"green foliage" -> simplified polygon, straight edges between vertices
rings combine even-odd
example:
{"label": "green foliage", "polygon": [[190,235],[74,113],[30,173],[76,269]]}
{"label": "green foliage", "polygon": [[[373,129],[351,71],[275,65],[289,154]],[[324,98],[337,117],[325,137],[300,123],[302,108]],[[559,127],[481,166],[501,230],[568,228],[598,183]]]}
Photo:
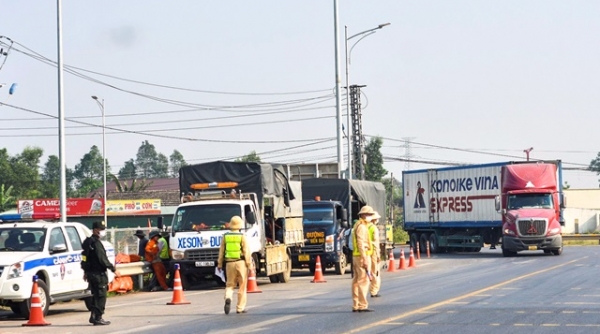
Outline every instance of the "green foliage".
{"label": "green foliage", "polygon": [[150,144],[146,139],[139,148],[136,156],[135,165],[136,176],[146,179],[147,178],[164,178],[169,176],[169,162],[167,158],[164,154],[156,152],[155,145]]}
{"label": "green foliage", "polygon": [[600,175],[600,152],[599,152],[596,157],[590,163],[589,170],[594,171],[599,175]]}
{"label": "green foliage", "polygon": [[118,175],[119,179],[132,179],[136,177],[136,168],[135,163],[133,159],[129,159],[131,160],[126,161],[123,167],[119,170]]}
{"label": "green foliage", "polygon": [[16,205],[17,199],[13,196],[11,194],[13,187],[13,186],[6,187],[4,184],[0,185],[0,212],[3,212],[16,207]]}
{"label": "green foliage", "polygon": [[394,227],[393,235],[394,243],[397,244],[407,244],[409,240],[409,236],[408,233],[401,228],[398,228]]}
{"label": "green foliage", "polygon": [[178,177],[179,175],[179,169],[182,167],[186,166],[187,164],[183,156],[178,150],[174,150],[172,154],[171,154],[169,158],[170,166],[170,176],[173,177]]}
{"label": "green foliage", "polygon": [[375,181],[380,182],[381,180],[388,172],[383,166],[383,157],[381,153],[381,148],[383,144],[383,140],[379,137],[372,137],[365,147],[366,162],[364,166],[365,170],[365,179],[371,181]]}
{"label": "green foliage", "polygon": [[[75,168],[73,172],[75,187],[74,196],[81,197],[87,197],[87,194],[103,186],[104,164],[104,160],[97,146],[95,145],[91,147],[89,152],[85,154]],[[110,172],[110,168],[107,161],[107,176]]]}
{"label": "green foliage", "polygon": [[35,147],[25,147],[21,154],[10,157],[6,149],[0,150],[0,179],[7,189],[12,186],[12,195],[16,198],[29,198],[39,196],[40,176],[38,170],[41,156],[43,155],[43,149]]}
{"label": "green foliage", "polygon": [[244,155],[244,156],[234,160],[234,162],[255,162],[260,163],[261,161],[260,157],[257,155],[256,151],[253,151],[246,155]]}
{"label": "green foliage", "polygon": [[563,186],[563,190],[570,189],[570,184],[569,186],[568,182],[565,181]]}

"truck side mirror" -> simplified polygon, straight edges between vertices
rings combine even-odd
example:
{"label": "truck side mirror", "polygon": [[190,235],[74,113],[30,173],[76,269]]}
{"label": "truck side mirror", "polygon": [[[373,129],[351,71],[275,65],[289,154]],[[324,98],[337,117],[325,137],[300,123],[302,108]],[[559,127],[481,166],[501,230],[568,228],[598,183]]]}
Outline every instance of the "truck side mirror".
{"label": "truck side mirror", "polygon": [[562,192],[559,196],[560,204],[560,208],[562,209],[566,208],[566,197]]}
{"label": "truck side mirror", "polygon": [[255,212],[250,205],[245,205],[244,210],[244,212],[247,224],[252,225],[254,225],[256,222],[256,217]]}
{"label": "truck side mirror", "polygon": [[562,214],[559,218],[559,224],[564,227],[565,225],[565,221],[563,217],[562,218]]}
{"label": "truck side mirror", "polygon": [[495,196],[495,208],[497,212],[500,212],[501,208],[501,198],[498,194],[498,196]]}
{"label": "truck side mirror", "polygon": [[164,226],[163,221],[163,217],[161,216],[160,215],[157,219],[157,226],[159,230],[163,230]]}
{"label": "truck side mirror", "polygon": [[338,219],[342,220],[341,221],[341,227],[343,228],[347,228],[349,227],[348,218],[348,212],[346,208],[341,208],[341,210],[338,210]]}

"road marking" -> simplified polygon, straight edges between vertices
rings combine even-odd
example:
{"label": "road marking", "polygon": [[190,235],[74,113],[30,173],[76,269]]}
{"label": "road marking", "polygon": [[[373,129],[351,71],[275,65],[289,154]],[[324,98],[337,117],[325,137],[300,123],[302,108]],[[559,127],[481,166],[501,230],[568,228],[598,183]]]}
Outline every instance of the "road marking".
{"label": "road marking", "polygon": [[[124,306],[139,304],[145,303],[154,302],[157,300],[155,299],[149,299],[147,300],[142,300],[128,303],[114,304],[110,303],[112,304],[105,307],[107,308],[112,308]],[[185,294],[189,296],[198,295],[210,293],[212,291],[199,291],[201,292],[187,293]],[[163,299],[166,301],[169,301],[171,297]]]}
{"label": "road marking", "polygon": [[149,330],[161,327],[162,325],[149,325],[147,326],[134,328],[129,330],[120,331],[114,332],[110,332],[113,334],[125,334],[141,332],[145,332]]}
{"label": "road marking", "polygon": [[452,304],[467,298],[475,296],[489,291],[528,278],[574,263],[582,259],[577,259],[558,265],[520,276],[494,285],[460,296],[452,298],[436,303],[411,311],[366,325],[346,332],[343,334],[348,334],[357,333],[368,329],[372,329],[372,327],[378,326],[404,318],[430,310],[436,308]]}
{"label": "road marking", "polygon": [[305,315],[289,315],[252,324],[247,324],[242,327],[238,328],[234,328],[207,332],[210,334],[224,334],[238,332],[242,333],[246,333],[253,332],[266,329],[264,327],[296,318],[304,316]]}

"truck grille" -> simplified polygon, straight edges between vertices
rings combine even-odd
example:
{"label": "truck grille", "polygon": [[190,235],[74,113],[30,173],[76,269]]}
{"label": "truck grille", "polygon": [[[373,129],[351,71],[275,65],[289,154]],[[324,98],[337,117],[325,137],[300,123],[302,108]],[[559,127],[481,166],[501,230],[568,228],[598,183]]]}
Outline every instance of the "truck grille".
{"label": "truck grille", "polygon": [[302,247],[302,252],[305,253],[315,253],[324,252],[324,244],[310,245],[306,245],[306,243],[304,247]]}
{"label": "truck grille", "polygon": [[517,226],[519,235],[525,237],[537,237],[546,235],[547,225],[547,219],[523,219],[518,221]]}
{"label": "truck grille", "polygon": [[185,251],[185,258],[186,260],[197,261],[218,261],[219,250],[217,248],[216,250],[210,249],[200,249],[198,250],[191,250]]}

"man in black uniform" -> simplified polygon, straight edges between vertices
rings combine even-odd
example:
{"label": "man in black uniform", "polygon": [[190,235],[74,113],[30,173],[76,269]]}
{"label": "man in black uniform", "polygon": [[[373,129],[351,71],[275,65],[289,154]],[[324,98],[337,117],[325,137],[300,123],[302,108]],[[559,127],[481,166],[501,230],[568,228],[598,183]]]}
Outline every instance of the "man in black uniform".
{"label": "man in black uniform", "polygon": [[100,239],[106,235],[106,226],[104,221],[97,221],[93,223],[93,233],[91,237],[86,238],[83,244],[82,259],[81,265],[84,271],[84,280],[88,281],[91,291],[93,295],[92,300],[92,308],[89,322],[95,325],[109,325],[111,321],[106,321],[101,317],[104,313],[107,295],[108,284],[107,269],[115,273],[118,278],[120,276],[113,264],[108,260],[105,249]]}

